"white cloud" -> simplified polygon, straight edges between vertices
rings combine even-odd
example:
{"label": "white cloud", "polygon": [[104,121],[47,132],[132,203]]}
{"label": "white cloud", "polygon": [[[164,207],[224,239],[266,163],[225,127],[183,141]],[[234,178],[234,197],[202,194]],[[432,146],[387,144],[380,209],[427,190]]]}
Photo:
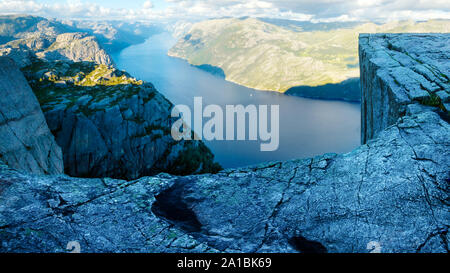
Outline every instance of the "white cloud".
{"label": "white cloud", "polygon": [[49,3],[43,3],[32,0],[0,0],[0,14],[28,14],[61,19],[69,19],[112,20],[155,20],[162,19],[166,17],[162,11],[156,12],[152,9],[153,5],[151,1],[145,1],[141,9],[117,8],[111,8],[106,5],[100,5],[95,3],[91,3],[87,1],[71,0],[65,2]]}
{"label": "white cloud", "polygon": [[146,1],[145,3],[144,1],[143,8],[145,9],[149,9],[153,8],[153,3],[150,1]]}
{"label": "white cloud", "polygon": [[10,12],[15,13],[28,12],[33,11],[40,12],[42,8],[44,6],[33,1],[12,1],[5,0],[0,2],[0,10],[4,13]]}
{"label": "white cloud", "polygon": [[345,0],[165,0],[168,5],[165,9],[154,9],[153,1],[143,1],[142,8],[135,9],[123,8],[110,8],[106,3],[101,5],[79,0],[54,3],[45,3],[32,0],[0,0],[0,13],[25,13],[50,17],[84,19],[114,19],[147,20],[180,19],[197,21],[205,19],[223,17],[241,17],[245,16],[260,17],[268,17],[298,20],[311,20],[317,22],[344,21],[367,20],[376,21],[399,20],[422,20],[438,18],[450,18],[450,0],[357,0],[353,1]]}

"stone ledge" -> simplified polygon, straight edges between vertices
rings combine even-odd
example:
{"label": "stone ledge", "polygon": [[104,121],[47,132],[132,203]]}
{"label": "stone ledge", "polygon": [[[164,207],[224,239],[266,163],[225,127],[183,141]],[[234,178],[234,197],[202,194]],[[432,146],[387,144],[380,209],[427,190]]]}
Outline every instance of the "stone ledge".
{"label": "stone ledge", "polygon": [[408,104],[419,104],[437,107],[436,111],[446,112],[450,111],[449,97],[450,93],[450,34],[361,34],[359,43],[361,74],[362,102],[362,143],[366,143],[370,139],[374,138],[382,130],[396,122],[398,118],[405,115]]}

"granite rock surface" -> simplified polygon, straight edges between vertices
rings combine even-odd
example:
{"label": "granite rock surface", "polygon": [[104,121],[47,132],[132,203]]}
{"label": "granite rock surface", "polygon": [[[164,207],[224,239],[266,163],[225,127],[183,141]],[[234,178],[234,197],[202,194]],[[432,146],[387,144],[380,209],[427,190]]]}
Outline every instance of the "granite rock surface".
{"label": "granite rock surface", "polygon": [[22,73],[12,59],[5,57],[0,57],[0,156],[0,160],[7,164],[11,167],[27,173],[38,174],[60,174],[64,171],[61,149],[57,144],[47,125],[46,121],[37,99]]}

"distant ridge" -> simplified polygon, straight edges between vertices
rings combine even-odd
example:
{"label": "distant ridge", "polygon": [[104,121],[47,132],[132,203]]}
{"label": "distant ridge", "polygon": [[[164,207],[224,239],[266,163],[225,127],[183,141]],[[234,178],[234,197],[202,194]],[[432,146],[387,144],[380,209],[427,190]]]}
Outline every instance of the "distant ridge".
{"label": "distant ridge", "polygon": [[208,64],[212,66],[219,67],[224,71],[227,80],[253,89],[275,91],[284,93],[290,88],[298,86],[322,86],[328,84],[338,84],[346,80],[359,77],[358,33],[395,32],[450,32],[450,20],[432,20],[424,22],[403,21],[384,24],[361,22],[314,23],[279,19],[257,18],[235,18],[210,20],[194,24],[188,33],[179,39],[178,43],[169,51],[169,55],[187,60],[191,65],[201,65]]}

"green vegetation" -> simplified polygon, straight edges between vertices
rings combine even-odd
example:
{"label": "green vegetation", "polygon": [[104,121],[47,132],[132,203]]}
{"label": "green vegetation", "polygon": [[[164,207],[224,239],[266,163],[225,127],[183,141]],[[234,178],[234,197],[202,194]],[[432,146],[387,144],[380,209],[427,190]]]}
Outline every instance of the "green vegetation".
{"label": "green vegetation", "polygon": [[106,86],[125,85],[129,84],[136,85],[141,85],[144,83],[131,77],[128,73],[118,70],[113,67],[104,65],[103,64],[99,65],[92,62],[66,62],[62,61],[54,62],[46,62],[41,60],[37,60],[31,65],[22,70],[29,75],[31,73],[34,79],[38,79],[41,81],[47,81],[55,83],[60,83],[60,82],[72,84],[76,86],[95,86],[102,85]]}
{"label": "green vegetation", "polygon": [[109,67],[105,65],[97,65],[94,70],[93,70],[82,80],[76,84],[83,86],[93,86],[100,85],[109,86],[129,84],[137,85],[141,85],[144,83],[141,81],[137,81],[136,79],[132,78],[125,72],[116,70],[115,68]]}
{"label": "green vegetation", "polygon": [[450,112],[445,108],[443,103],[439,97],[436,94],[429,92],[430,96],[423,100],[419,101],[420,103],[427,106],[431,106],[440,108],[443,112],[449,114]]}
{"label": "green vegetation", "polygon": [[[36,61],[31,65],[22,69],[37,97],[42,107],[43,111],[49,111],[60,105],[64,105],[68,108],[77,107],[77,111],[83,113],[88,116],[94,112],[103,110],[108,107],[116,105],[122,100],[133,96],[139,94],[142,89],[143,82],[129,76],[127,73],[105,65],[97,65],[91,62],[52,62]],[[157,93],[153,92],[143,99],[147,102],[150,101]],[[93,103],[97,103],[102,107],[91,107]]]}
{"label": "green vegetation", "polygon": [[430,92],[427,92],[431,95],[425,99],[420,101],[420,103],[425,104],[423,105],[438,107],[441,105],[441,102],[438,96]]}

